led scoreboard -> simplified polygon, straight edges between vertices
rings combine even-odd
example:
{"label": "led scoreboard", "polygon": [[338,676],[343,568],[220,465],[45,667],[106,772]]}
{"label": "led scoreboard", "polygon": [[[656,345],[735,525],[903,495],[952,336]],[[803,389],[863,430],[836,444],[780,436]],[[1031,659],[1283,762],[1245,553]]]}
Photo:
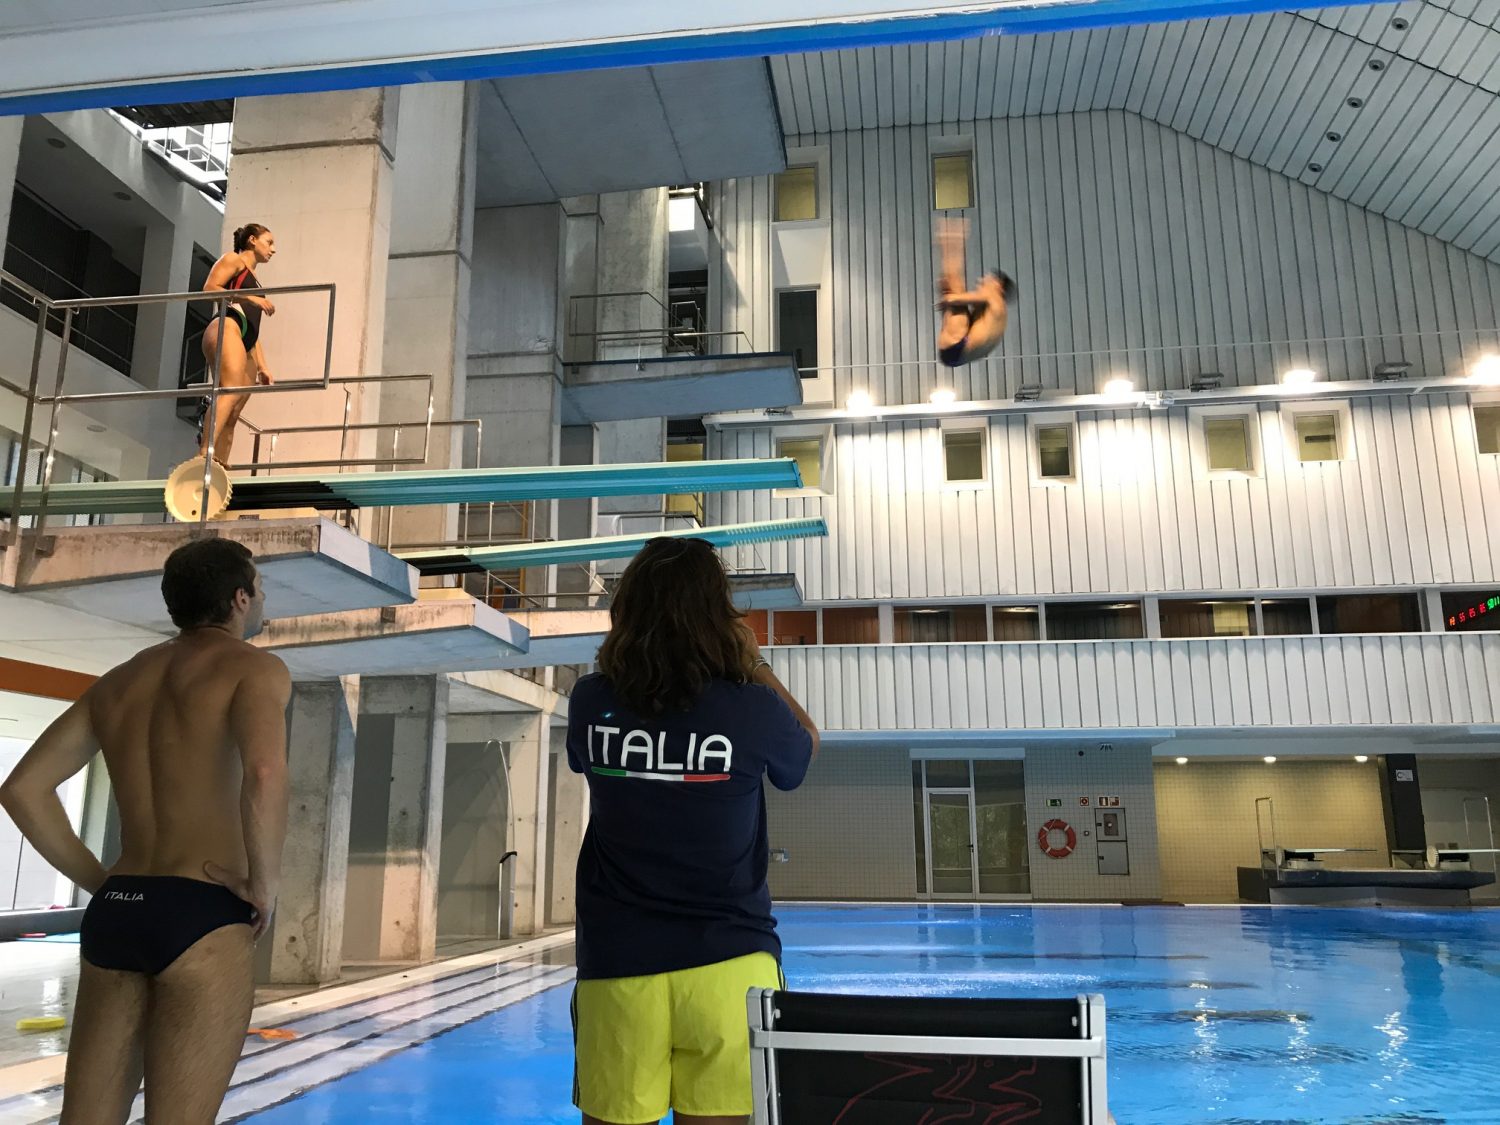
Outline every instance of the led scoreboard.
{"label": "led scoreboard", "polygon": [[[1493,627],[1494,623],[1485,619],[1491,615],[1500,614],[1500,594],[1477,599],[1456,610],[1450,611],[1446,618],[1448,630],[1490,626]],[[1482,620],[1484,625],[1474,625]],[[1500,622],[1500,618],[1495,618],[1496,622]]]}

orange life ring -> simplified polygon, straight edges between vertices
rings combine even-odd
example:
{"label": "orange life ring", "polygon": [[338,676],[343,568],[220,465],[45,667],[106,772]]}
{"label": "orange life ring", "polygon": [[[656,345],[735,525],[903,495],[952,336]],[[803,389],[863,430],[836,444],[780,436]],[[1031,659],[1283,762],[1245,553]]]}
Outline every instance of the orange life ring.
{"label": "orange life ring", "polygon": [[[1066,822],[1059,819],[1052,819],[1043,825],[1038,834],[1038,844],[1042,852],[1051,858],[1064,858],[1073,853],[1077,843],[1076,831]],[[1065,832],[1066,844],[1061,847],[1054,847],[1051,842],[1050,835],[1054,831]]]}

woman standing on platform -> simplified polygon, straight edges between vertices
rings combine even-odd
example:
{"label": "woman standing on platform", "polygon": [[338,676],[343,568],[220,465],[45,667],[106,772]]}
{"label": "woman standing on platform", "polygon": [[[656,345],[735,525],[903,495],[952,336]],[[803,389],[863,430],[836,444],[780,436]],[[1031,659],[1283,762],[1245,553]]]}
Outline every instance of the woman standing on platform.
{"label": "woman standing on platform", "polygon": [[[269,298],[246,294],[229,301],[222,317],[215,315],[203,333],[202,350],[207,366],[207,377],[212,380],[215,370],[219,370],[221,393],[216,399],[213,419],[205,417],[200,446],[200,456],[206,456],[211,433],[214,460],[228,466],[235,427],[250,397],[242,394],[223,394],[225,390],[271,383],[259,337],[262,317],[275,315],[275,305]],[[274,235],[262,224],[250,223],[234,231],[232,251],[217,260],[204,286],[204,292],[236,291],[261,287],[253,271],[255,267],[269,263],[276,253]]]}

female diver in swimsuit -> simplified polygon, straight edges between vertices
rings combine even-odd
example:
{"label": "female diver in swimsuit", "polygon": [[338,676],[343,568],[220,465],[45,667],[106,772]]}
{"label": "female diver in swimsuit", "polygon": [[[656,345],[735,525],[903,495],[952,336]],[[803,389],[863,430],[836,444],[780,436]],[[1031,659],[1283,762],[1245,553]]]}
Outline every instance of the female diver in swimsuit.
{"label": "female diver in swimsuit", "polygon": [[[246,295],[229,302],[224,318],[214,317],[202,336],[202,349],[210,380],[217,364],[223,389],[269,384],[271,380],[259,339],[262,316],[274,316],[275,306],[268,298]],[[206,292],[260,288],[252,268],[270,262],[276,253],[274,237],[264,225],[251,223],[234,231],[232,252],[218,259],[203,287]],[[228,466],[236,424],[250,397],[242,394],[219,395],[213,420],[205,418],[199,456],[206,454],[209,433],[213,434],[213,456],[222,465]]]}

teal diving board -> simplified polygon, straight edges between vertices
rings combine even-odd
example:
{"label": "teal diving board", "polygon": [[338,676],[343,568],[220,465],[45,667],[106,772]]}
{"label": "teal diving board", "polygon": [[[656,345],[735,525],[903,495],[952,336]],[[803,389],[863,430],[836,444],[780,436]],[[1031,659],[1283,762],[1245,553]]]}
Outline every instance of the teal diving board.
{"label": "teal diving board", "polygon": [[[370,472],[234,477],[227,511],[305,508],[336,510],[370,507],[498,502],[794,488],[802,487],[801,473],[793,458],[633,464]],[[57,483],[48,492],[46,511],[62,515],[152,514],[165,511],[166,480]],[[36,515],[41,505],[41,487],[27,487],[22,494],[21,514]],[[0,516],[9,516],[13,491],[0,490]]]}
{"label": "teal diving board", "polygon": [[502,571],[533,567],[579,563],[632,556],[653,538],[700,538],[720,549],[766,542],[827,536],[828,530],[823,518],[801,518],[585,539],[472,548],[458,551],[400,552],[399,556],[425,576],[455,574],[479,571]]}

